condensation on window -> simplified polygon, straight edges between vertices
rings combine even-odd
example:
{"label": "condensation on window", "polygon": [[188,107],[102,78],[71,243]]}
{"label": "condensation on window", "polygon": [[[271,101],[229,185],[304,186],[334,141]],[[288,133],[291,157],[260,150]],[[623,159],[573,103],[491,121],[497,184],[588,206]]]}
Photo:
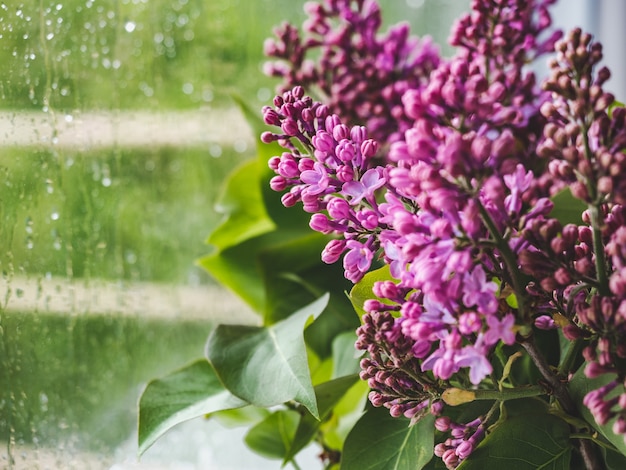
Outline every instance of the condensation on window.
{"label": "condensation on window", "polygon": [[[235,93],[257,109],[271,100],[275,83],[262,75],[262,41],[283,20],[303,21],[302,1],[283,0],[0,0],[0,446],[0,468],[134,469],[139,468],[279,468],[279,464],[256,459],[244,446],[240,431],[197,420],[171,431],[138,461],[136,439],[136,402],[145,383],[201,356],[210,327],[221,320],[248,322],[258,321],[239,300],[226,293],[194,263],[210,250],[203,242],[221,218],[213,208],[219,188],[229,170],[254,154],[255,138],[233,103]],[[468,6],[469,1],[413,0],[381,0],[387,24],[409,19],[418,34],[431,33],[437,42],[444,44],[454,17]]]}

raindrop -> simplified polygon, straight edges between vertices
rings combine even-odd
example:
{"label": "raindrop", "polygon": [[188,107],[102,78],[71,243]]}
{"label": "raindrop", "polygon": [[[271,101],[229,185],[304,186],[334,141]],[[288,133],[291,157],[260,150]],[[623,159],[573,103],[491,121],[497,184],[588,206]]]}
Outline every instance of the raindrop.
{"label": "raindrop", "polygon": [[49,40],[53,39],[54,37],[54,33],[49,33],[46,35],[46,39]]}
{"label": "raindrop", "polygon": [[50,215],[50,219],[54,221],[58,220],[60,217],[60,215],[58,211],[57,210],[53,210],[53,211]]}
{"label": "raindrop", "polygon": [[64,118],[66,122],[70,123],[71,122],[73,121],[73,116],[70,114],[66,114]]}
{"label": "raindrop", "polygon": [[24,290],[20,288],[17,288],[15,292],[17,297],[18,298],[22,298],[24,295]]}
{"label": "raindrop", "polygon": [[27,234],[32,234],[33,232],[33,221],[31,217],[29,216],[27,216],[25,222],[25,230]]}
{"label": "raindrop", "polygon": [[203,101],[207,102],[211,102],[214,98],[214,95],[212,91],[210,90],[204,90],[202,94]]}
{"label": "raindrop", "polygon": [[48,194],[52,194],[54,191],[53,183],[51,179],[46,179],[45,181],[46,187],[46,191]]}
{"label": "raindrop", "polygon": [[61,250],[62,246],[62,242],[60,238],[55,238],[53,242],[53,248],[57,251]]}
{"label": "raindrop", "polygon": [[270,100],[271,96],[271,92],[269,88],[264,87],[257,89],[257,99],[261,102],[265,102]]}
{"label": "raindrop", "polygon": [[209,152],[211,156],[215,158],[219,158],[222,154],[222,147],[218,144],[214,143],[209,146]]}
{"label": "raindrop", "polygon": [[137,261],[137,255],[132,251],[128,250],[125,254],[125,259],[127,263],[132,265],[136,263]]}
{"label": "raindrop", "polygon": [[248,146],[247,147],[247,142],[244,140],[237,140],[234,144],[234,150],[239,153],[242,153],[246,151]]}
{"label": "raindrop", "polygon": [[39,399],[42,411],[47,411],[48,407],[48,402],[49,400],[46,394],[42,392],[39,395]]}
{"label": "raindrop", "polygon": [[112,183],[112,179],[107,176],[103,177],[101,182],[104,187],[110,187]]}
{"label": "raindrop", "polygon": [[194,87],[192,83],[186,82],[188,83],[183,84],[182,90],[184,91],[182,92],[188,95],[192,94],[194,90]]}
{"label": "raindrop", "polygon": [[133,21],[129,21],[125,23],[124,28],[128,33],[132,33],[136,28],[136,23],[132,22]]}
{"label": "raindrop", "polygon": [[31,236],[27,236],[25,240],[25,245],[28,250],[29,250],[33,249],[34,245],[34,242]]}

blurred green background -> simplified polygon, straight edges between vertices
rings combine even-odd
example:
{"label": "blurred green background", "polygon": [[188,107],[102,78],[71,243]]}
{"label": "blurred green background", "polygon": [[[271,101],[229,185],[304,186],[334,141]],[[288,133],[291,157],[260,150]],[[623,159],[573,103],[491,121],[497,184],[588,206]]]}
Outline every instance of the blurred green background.
{"label": "blurred green background", "polygon": [[[63,309],[41,307],[35,300],[70,295],[79,290],[98,291],[99,281],[114,281],[121,291],[132,289],[133,283],[147,283],[161,291],[164,286],[190,286],[202,293],[215,283],[193,263],[209,250],[203,240],[221,218],[213,207],[227,172],[254,153],[254,140],[240,119],[221,123],[235,138],[226,140],[187,142],[183,138],[163,144],[152,143],[150,135],[143,136],[142,146],[127,146],[115,139],[94,146],[84,139],[58,145],[59,123],[93,119],[94,113],[114,124],[120,134],[135,132],[134,122],[181,111],[184,119],[217,114],[234,106],[231,96],[234,92],[256,109],[270,102],[276,82],[262,75],[262,46],[272,29],[286,19],[300,25],[304,17],[301,0],[21,0],[0,2],[0,315],[0,439],[5,441],[6,456],[0,450],[0,467],[12,467],[11,459],[24,449],[56,447],[62,441],[68,453],[87,449],[108,455],[135,431],[134,405],[145,382],[202,355],[204,342],[214,322],[228,313],[220,297],[197,307],[206,310],[205,318],[186,318],[184,312],[155,316],[150,311],[129,315],[122,302],[112,302],[114,313],[100,314],[74,303]],[[469,0],[381,0],[385,24],[409,20],[416,35],[431,34],[440,45],[445,43],[454,17],[467,8]],[[19,283],[26,278],[38,284],[37,299],[25,299]],[[36,136],[26,143],[18,137],[24,131]]]}

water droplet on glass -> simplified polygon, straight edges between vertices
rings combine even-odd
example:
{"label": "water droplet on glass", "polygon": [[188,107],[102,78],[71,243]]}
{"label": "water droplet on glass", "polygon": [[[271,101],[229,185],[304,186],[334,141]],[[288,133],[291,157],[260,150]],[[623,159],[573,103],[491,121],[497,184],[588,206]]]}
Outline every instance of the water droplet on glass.
{"label": "water droplet on glass", "polygon": [[188,95],[192,94],[194,90],[194,87],[192,83],[186,82],[188,83],[183,84],[182,90],[184,91],[182,92]]}
{"label": "water droplet on glass", "polygon": [[129,21],[125,23],[124,28],[128,33],[132,33],[136,28],[136,23],[132,22],[133,21]]}
{"label": "water droplet on glass", "polygon": [[271,92],[269,88],[264,87],[257,89],[257,99],[261,102],[265,102],[270,100],[271,96]]}
{"label": "water droplet on glass", "polygon": [[45,393],[41,392],[39,395],[39,400],[42,412],[43,411],[47,411],[48,407],[48,401],[49,401],[47,396]]}
{"label": "water droplet on glass", "polygon": [[212,157],[217,158],[221,156],[222,154],[222,147],[218,144],[211,144],[209,147],[209,152]]}
{"label": "water droplet on glass", "polygon": [[244,140],[238,140],[236,141],[235,141],[233,146],[235,151],[239,153],[242,153],[246,151],[248,146],[247,147],[247,142]]}
{"label": "water droplet on glass", "polygon": [[214,96],[212,90],[204,90],[202,94],[203,101],[207,102],[211,102],[213,100]]}
{"label": "water droplet on glass", "polygon": [[128,264],[135,264],[137,261],[137,255],[132,251],[128,250],[125,254],[125,259]]}
{"label": "water droplet on glass", "polygon": [[27,216],[25,222],[25,230],[27,234],[32,234],[33,232],[33,221],[31,217],[29,216]]}

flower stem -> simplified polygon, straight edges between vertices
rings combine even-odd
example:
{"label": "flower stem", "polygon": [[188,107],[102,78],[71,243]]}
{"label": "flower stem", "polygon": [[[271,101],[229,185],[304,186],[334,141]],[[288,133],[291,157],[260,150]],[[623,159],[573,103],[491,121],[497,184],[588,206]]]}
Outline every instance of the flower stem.
{"label": "flower stem", "polygon": [[493,400],[504,401],[513,399],[533,397],[547,394],[544,388],[540,386],[526,386],[528,387],[509,388],[505,388],[501,390],[473,390],[476,400]]}
{"label": "flower stem", "polygon": [[[564,412],[575,417],[580,417],[577,408],[569,393],[566,382],[561,381],[560,377],[555,373],[548,363],[543,355],[534,342],[532,336],[525,339],[521,344],[528,353],[531,358],[550,387],[550,391],[560,404]],[[576,439],[578,449],[583,459],[588,470],[602,470],[603,466],[602,461],[593,442],[587,439]]]}
{"label": "flower stem", "polygon": [[593,246],[595,257],[595,262],[597,279],[599,284],[598,289],[599,294],[605,296],[610,294],[608,279],[606,271],[606,261],[605,257],[600,218],[600,211],[597,205],[590,205],[589,206],[590,219],[592,228],[593,242]]}

